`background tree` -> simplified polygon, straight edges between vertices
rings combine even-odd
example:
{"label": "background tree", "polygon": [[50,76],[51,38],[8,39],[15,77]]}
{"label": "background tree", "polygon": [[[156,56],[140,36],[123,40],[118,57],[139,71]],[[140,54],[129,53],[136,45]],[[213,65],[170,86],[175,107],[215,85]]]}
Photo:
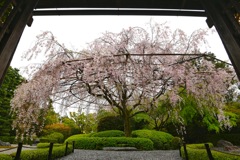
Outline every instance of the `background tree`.
{"label": "background tree", "polygon": [[87,114],[83,112],[79,113],[75,112],[71,112],[70,111],[69,116],[65,116],[61,118],[62,123],[70,127],[71,129],[71,135],[78,134],[88,133],[95,132],[96,130],[97,125],[96,114],[94,113],[89,113]]}
{"label": "background tree", "polygon": [[61,117],[58,112],[57,114],[54,110],[53,106],[51,105],[48,110],[46,117],[44,117],[45,121],[44,120],[44,125],[49,125],[57,123],[61,123],[60,122]]}
{"label": "background tree", "polygon": [[78,134],[83,133],[81,131],[73,119],[67,116],[63,116],[65,117],[61,117],[61,122],[65,125],[69,127],[70,127],[71,131],[70,135]]}
{"label": "background tree", "polygon": [[[16,122],[25,120],[34,121],[34,117],[32,117],[21,107],[27,102],[33,105],[29,106],[36,111],[36,107],[41,107],[47,110],[46,106],[50,95],[54,101],[61,101],[61,105],[68,106],[79,103],[97,107],[103,106],[107,109],[112,109],[123,118],[125,135],[130,137],[131,131],[130,119],[136,115],[142,112],[148,111],[149,107],[156,106],[159,100],[164,100],[169,99],[170,105],[175,106],[182,100],[178,94],[181,87],[185,89],[189,95],[196,97],[199,110],[203,110],[205,106],[209,104],[217,110],[222,110],[224,99],[224,95],[231,81],[232,73],[221,68],[217,68],[211,63],[204,59],[195,65],[188,60],[198,57],[200,53],[200,46],[206,42],[204,36],[208,33],[204,30],[199,30],[193,33],[189,36],[179,29],[171,31],[169,27],[164,25],[155,24],[146,29],[137,27],[126,29],[119,33],[113,33],[107,32],[101,37],[92,42],[87,49],[77,52],[71,51],[61,45],[51,33],[45,32],[39,36],[34,48],[28,52],[29,54],[45,52],[48,58],[44,64],[38,68],[31,76],[31,80],[27,83],[19,87],[12,102],[12,111],[20,113]],[[228,119],[219,111],[219,121],[226,121],[226,127]]]}
{"label": "background tree", "polygon": [[9,67],[5,76],[3,83],[0,88],[0,125],[0,136],[8,136],[16,134],[12,131],[11,125],[13,120],[13,118],[10,113],[11,108],[10,103],[10,102],[14,95],[14,92],[18,85],[22,84],[20,83],[25,79],[19,74],[19,70],[11,67]]}
{"label": "background tree", "polygon": [[172,115],[171,116],[172,112],[172,107],[169,101],[167,100],[163,101],[159,101],[156,105],[151,107],[148,112],[149,117],[152,119],[154,127],[155,130],[159,131],[163,130],[165,126],[171,119]]}

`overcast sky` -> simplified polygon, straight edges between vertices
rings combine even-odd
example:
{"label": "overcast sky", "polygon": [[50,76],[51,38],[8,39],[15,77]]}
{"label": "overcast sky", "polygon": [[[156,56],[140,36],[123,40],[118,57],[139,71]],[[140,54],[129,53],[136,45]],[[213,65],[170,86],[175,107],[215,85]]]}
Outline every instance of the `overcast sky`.
{"label": "overcast sky", "polygon": [[[79,50],[85,47],[87,43],[92,41],[100,36],[103,32],[107,31],[116,32],[120,32],[124,28],[136,26],[140,26],[144,27],[149,22],[151,18],[158,23],[167,23],[167,25],[174,29],[179,28],[190,34],[195,30],[202,28],[208,28],[206,22],[205,23],[206,18],[200,17],[183,17],[173,16],[169,17],[161,16],[156,16],[152,17],[148,16],[35,16],[33,23],[31,27],[26,27],[20,41],[12,61],[11,66],[21,69],[23,67],[29,64],[31,62],[26,62],[26,60],[22,60],[21,57],[22,53],[32,47],[37,35],[38,35],[44,31],[51,31],[57,39],[71,49],[71,48],[75,48]],[[208,41],[210,45],[209,51],[215,53],[217,57],[223,60],[229,61],[226,52],[218,35],[216,32],[208,36]],[[34,63],[39,62],[39,60],[35,60]]]}

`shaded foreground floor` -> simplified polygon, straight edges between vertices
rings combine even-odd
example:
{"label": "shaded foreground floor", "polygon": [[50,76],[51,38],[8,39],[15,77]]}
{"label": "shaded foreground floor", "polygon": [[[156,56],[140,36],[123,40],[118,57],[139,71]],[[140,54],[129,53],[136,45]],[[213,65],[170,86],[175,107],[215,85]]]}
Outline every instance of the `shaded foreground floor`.
{"label": "shaded foreground floor", "polygon": [[93,150],[81,150],[75,149],[73,153],[67,156],[63,157],[57,160],[182,160],[182,159],[179,154],[179,150],[165,150],[145,151],[113,151]]}

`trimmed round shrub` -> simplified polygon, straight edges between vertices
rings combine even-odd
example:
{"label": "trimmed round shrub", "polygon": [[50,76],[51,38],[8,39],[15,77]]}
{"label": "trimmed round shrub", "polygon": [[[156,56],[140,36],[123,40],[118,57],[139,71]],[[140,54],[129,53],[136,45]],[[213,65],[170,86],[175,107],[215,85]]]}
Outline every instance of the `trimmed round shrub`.
{"label": "trimmed round shrub", "polygon": [[60,143],[64,142],[64,135],[62,133],[54,132],[50,134],[42,137],[40,138],[40,142],[43,143],[51,142],[56,143]]}
{"label": "trimmed round shrub", "polygon": [[173,137],[173,140],[172,138],[171,144],[172,148],[170,149],[178,149],[180,144],[182,144],[182,142],[181,138],[177,137]]}
{"label": "trimmed round shrub", "polygon": [[164,132],[152,130],[137,130],[132,132],[132,137],[147,138],[148,138],[152,141],[154,145],[154,149],[165,150],[171,149],[173,148],[172,143],[172,139],[174,138],[171,134]]}
{"label": "trimmed round shrub", "polygon": [[152,150],[153,148],[153,143],[150,139],[142,138],[138,138],[120,137],[80,137],[82,136],[78,137],[75,136],[74,138],[70,137],[64,142],[67,142],[72,143],[72,141],[75,141],[75,148],[78,149],[100,150],[104,147],[134,147],[140,150]]}
{"label": "trimmed round shrub", "polygon": [[90,137],[124,137],[124,135],[125,135],[123,131],[117,130],[110,130],[106,131],[103,131],[91,134],[90,133]]}

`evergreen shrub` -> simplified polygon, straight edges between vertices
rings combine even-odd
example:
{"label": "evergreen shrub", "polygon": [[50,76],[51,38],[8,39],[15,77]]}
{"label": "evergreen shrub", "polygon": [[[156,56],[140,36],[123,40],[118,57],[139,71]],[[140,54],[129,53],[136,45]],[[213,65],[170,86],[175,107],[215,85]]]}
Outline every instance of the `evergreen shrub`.
{"label": "evergreen shrub", "polygon": [[148,138],[149,139],[153,142],[154,146],[154,149],[161,150],[166,150],[171,149],[173,148],[172,141],[174,137],[171,134],[164,132],[152,130],[137,130],[132,132],[132,137],[144,138]]}
{"label": "evergreen shrub", "polygon": [[15,136],[0,136],[0,140],[4,142],[8,142],[12,144],[15,142]]}
{"label": "evergreen shrub", "polygon": [[58,143],[63,143],[64,141],[64,135],[62,133],[56,132],[54,132],[50,134],[42,137],[40,138],[40,142],[43,143],[49,143],[47,142],[51,143],[49,142]]}

